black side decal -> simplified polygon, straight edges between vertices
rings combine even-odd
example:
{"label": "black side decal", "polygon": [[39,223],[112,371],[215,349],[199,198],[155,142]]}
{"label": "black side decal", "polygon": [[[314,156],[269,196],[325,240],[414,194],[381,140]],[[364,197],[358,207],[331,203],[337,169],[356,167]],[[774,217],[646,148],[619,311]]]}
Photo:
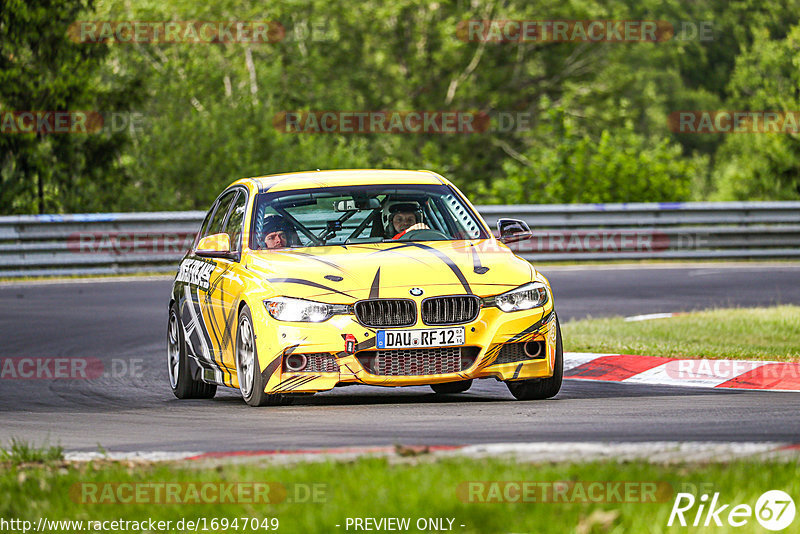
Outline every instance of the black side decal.
{"label": "black side decal", "polygon": [[523,365],[521,362],[516,368],[513,377],[512,375],[512,379],[514,379],[518,378],[518,377]]}
{"label": "black side decal", "polygon": [[277,354],[262,372],[262,377],[265,384],[267,383],[272,375],[280,364],[282,351]]}
{"label": "black side decal", "polygon": [[482,266],[479,256],[476,249],[474,245],[471,246],[471,251],[473,259],[473,264],[474,266],[473,271],[477,274],[482,275],[489,271],[489,267]]}
{"label": "black side decal", "polygon": [[375,299],[379,298],[380,274],[380,267],[379,267],[372,282],[370,291],[369,295],[369,299]]}
{"label": "black side decal", "polygon": [[267,279],[267,281],[274,283],[290,283],[308,286],[326,290],[332,292],[346,296],[352,299],[356,299],[352,295],[318,283],[312,281],[294,278],[274,278],[272,279]]}
{"label": "black side decal", "polygon": [[332,262],[318,257],[312,254],[301,252],[293,251],[287,254],[306,257],[312,260],[317,261],[334,268],[341,272],[345,272],[343,268],[336,264]]}

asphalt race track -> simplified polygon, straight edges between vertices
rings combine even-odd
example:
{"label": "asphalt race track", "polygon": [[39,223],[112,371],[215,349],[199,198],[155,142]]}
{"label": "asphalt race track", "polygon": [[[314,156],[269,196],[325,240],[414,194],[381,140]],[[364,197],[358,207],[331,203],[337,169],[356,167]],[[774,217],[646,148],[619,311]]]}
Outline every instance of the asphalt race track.
{"label": "asphalt race track", "polygon": [[[97,282],[0,284],[0,331],[3,357],[86,357],[102,359],[110,375],[92,380],[0,380],[0,441],[4,446],[12,436],[36,443],[60,444],[68,450],[96,451],[99,445],[110,451],[208,451],[282,449],[401,444],[453,444],[547,441],[800,441],[800,394],[660,387],[567,380],[555,400],[522,403],[513,400],[503,383],[479,380],[468,393],[445,397],[434,396],[428,387],[401,388],[349,387],[301,399],[292,406],[256,408],[246,406],[236,391],[221,388],[213,401],[178,401],[168,387],[165,351],[166,306],[171,280],[163,278]],[[555,268],[543,269],[552,284],[561,321],[584,317],[682,311],[712,307],[800,304],[800,264],[763,264]]]}

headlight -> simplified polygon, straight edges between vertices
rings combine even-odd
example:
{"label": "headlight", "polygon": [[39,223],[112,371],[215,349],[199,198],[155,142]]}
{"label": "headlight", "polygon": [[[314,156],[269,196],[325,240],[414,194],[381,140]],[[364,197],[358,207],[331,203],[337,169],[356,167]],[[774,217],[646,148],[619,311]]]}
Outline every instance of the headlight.
{"label": "headlight", "polygon": [[347,305],[334,304],[330,304],[286,297],[277,297],[263,301],[268,312],[274,319],[281,321],[302,322],[322,322],[338,314],[347,314],[351,313],[351,307]]}
{"label": "headlight", "polygon": [[540,282],[532,282],[505,293],[484,299],[484,306],[495,306],[504,312],[510,312],[529,309],[542,306],[548,301],[548,292],[546,286]]}

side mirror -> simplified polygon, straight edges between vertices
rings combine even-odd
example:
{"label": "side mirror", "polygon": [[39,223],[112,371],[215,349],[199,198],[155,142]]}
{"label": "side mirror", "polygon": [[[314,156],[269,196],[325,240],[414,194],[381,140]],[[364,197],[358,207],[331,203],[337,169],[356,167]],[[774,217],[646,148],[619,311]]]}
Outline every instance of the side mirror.
{"label": "side mirror", "polygon": [[497,224],[499,235],[499,241],[507,244],[528,239],[533,235],[527,223],[521,220],[514,219],[500,218]]}
{"label": "side mirror", "polygon": [[219,233],[217,234],[209,235],[201,239],[195,251],[195,254],[202,257],[220,257],[227,258],[231,256],[230,245],[230,236],[226,233]]}

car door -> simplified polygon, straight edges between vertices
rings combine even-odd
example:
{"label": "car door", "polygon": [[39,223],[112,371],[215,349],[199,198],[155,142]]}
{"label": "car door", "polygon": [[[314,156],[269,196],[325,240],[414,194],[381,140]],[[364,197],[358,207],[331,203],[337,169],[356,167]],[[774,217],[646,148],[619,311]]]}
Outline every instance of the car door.
{"label": "car door", "polygon": [[216,265],[211,275],[209,287],[201,304],[201,309],[209,328],[209,332],[217,363],[224,374],[224,383],[230,385],[231,374],[235,371],[235,349],[239,298],[244,288],[244,282],[240,272],[240,256],[242,249],[243,227],[248,201],[248,194],[245,188],[236,188],[236,195],[231,203],[225,219],[220,228],[209,227],[213,233],[227,233],[230,239],[232,258],[215,258]]}
{"label": "car door", "polygon": [[181,264],[177,279],[182,284],[181,311],[189,355],[195,358],[204,370],[204,377],[218,383],[229,383],[230,376],[221,360],[221,344],[216,333],[218,328],[213,321],[211,299],[214,289],[219,283],[217,279],[229,266],[230,259],[201,257],[194,253],[198,243],[204,237],[224,231],[227,216],[240,191],[235,189],[223,193],[212,206],[196,239],[192,251]]}

